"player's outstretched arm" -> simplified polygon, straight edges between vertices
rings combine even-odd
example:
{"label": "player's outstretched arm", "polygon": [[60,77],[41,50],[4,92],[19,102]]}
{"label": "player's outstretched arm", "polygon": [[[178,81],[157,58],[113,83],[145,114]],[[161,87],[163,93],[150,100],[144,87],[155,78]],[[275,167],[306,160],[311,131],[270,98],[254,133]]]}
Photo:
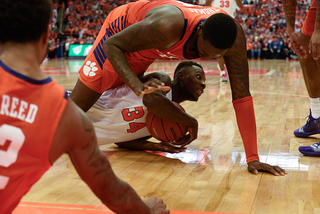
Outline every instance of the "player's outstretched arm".
{"label": "player's outstretched arm", "polygon": [[81,110],[69,99],[68,103],[61,120],[52,146],[50,150],[50,162],[53,163],[62,153],[67,152],[71,158],[72,162],[80,176],[87,184],[98,198],[107,206],[116,213],[148,213],[166,214],[170,212],[165,209],[166,207],[162,200],[153,198],[148,201],[149,204],[144,203],[130,185],[120,179],[115,175],[105,154],[101,152],[97,143],[96,137],[93,126],[90,120],[82,110]]}
{"label": "player's outstretched arm", "polygon": [[145,19],[130,26],[109,38],[104,43],[103,48],[104,52],[115,70],[123,81],[139,96],[146,94],[151,93],[155,90],[162,90],[162,85],[155,83],[156,87],[144,85],[134,73],[131,69],[125,54],[154,48],[164,50],[169,48],[179,41],[183,32],[184,22],[183,13],[177,8],[169,5],[154,8],[147,13]]}
{"label": "player's outstretched arm", "polygon": [[249,90],[249,74],[247,58],[246,53],[246,42],[244,33],[240,25],[237,22],[238,30],[238,34],[235,43],[231,49],[226,53],[224,57],[228,72],[229,76],[232,93],[233,103],[237,120],[238,127],[242,138],[245,150],[248,166],[248,171],[254,174],[257,174],[258,170],[264,170],[269,172],[275,175],[284,175],[284,170],[277,166],[270,166],[269,164],[261,163],[259,160],[257,145],[257,136],[253,102],[252,97]]}

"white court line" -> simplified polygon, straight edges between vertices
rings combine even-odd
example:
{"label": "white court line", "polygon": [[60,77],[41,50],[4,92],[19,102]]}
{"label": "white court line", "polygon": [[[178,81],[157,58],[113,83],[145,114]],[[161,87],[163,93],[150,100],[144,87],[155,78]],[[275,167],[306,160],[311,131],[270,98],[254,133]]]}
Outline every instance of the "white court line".
{"label": "white court line", "polygon": [[267,73],[265,74],[267,75],[271,75],[276,72],[276,69],[272,69]]}
{"label": "white court line", "polygon": [[265,92],[255,91],[251,91],[251,93],[259,93],[263,94],[278,95],[290,96],[303,97],[310,97],[306,95],[302,95],[290,94],[286,94],[271,92]]}

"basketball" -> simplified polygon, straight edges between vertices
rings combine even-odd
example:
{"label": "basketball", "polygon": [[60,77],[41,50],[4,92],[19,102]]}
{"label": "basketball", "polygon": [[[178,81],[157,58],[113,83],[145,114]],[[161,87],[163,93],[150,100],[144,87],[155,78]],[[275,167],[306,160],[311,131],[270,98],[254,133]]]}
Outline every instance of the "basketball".
{"label": "basketball", "polygon": [[[146,117],[146,125],[148,130],[152,137],[164,142],[174,141],[187,134],[187,126],[176,122],[160,118],[149,111]],[[177,103],[173,102],[184,111],[185,111],[182,106]]]}

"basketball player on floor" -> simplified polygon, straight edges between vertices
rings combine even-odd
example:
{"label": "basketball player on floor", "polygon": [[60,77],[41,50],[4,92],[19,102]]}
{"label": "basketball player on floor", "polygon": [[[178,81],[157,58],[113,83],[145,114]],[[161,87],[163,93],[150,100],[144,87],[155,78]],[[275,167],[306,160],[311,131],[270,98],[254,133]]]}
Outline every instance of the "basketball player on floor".
{"label": "basketball player on floor", "polygon": [[173,144],[179,144],[179,140],[176,142],[166,142],[156,143],[148,141],[150,134],[147,129],[146,124],[146,116],[149,111],[162,118],[177,122],[192,128],[189,128],[189,134],[181,139],[190,138],[190,135],[197,135],[198,131],[198,123],[196,119],[183,111],[172,102],[180,103],[187,100],[192,101],[197,101],[202,94],[206,86],[205,84],[206,78],[202,66],[195,62],[189,61],[185,61],[178,64],[174,73],[174,79],[172,82],[170,77],[165,73],[161,72],[154,72],[146,75],[140,78],[142,83],[155,78],[164,83],[172,89],[168,92],[159,90],[149,94],[139,97],[125,84],[109,90],[103,93],[99,99],[95,104],[87,113],[93,122],[97,135],[99,144],[115,143],[122,148],[137,150],[166,151],[165,152],[177,153],[185,150],[185,148],[178,147]]}
{"label": "basketball player on floor", "polygon": [[[220,8],[224,10],[226,12],[233,18],[234,18],[235,11],[236,9],[235,2],[240,9],[242,8],[242,4],[241,0],[207,0],[205,5],[207,6],[211,6]],[[228,79],[225,66],[225,62],[223,57],[220,57],[216,60],[218,61],[218,65],[217,66],[220,72],[220,82],[223,83],[227,83],[228,81]]]}
{"label": "basketball player on floor", "polygon": [[[302,70],[310,101],[310,113],[306,124],[302,127],[294,131],[294,135],[297,137],[308,137],[312,135],[320,133],[320,64],[319,60],[320,54],[320,15],[318,11],[320,7],[320,2],[316,0],[313,0],[311,6],[308,11],[300,36],[295,31],[295,17],[297,0],[287,0],[283,1],[283,5],[286,17],[287,29],[293,49],[299,58],[300,63]],[[310,146],[300,146],[299,151],[305,155],[312,156],[320,156],[320,141]]]}
{"label": "basketball player on floor", "polygon": [[0,43],[5,48],[0,57],[0,165],[0,209],[2,214],[10,214],[18,204],[20,200],[39,179],[63,153],[68,153],[77,171],[81,177],[101,200],[107,206],[116,213],[132,213],[165,214],[169,213],[161,199],[152,197],[142,201],[135,191],[125,182],[116,177],[106,156],[99,150],[93,126],[89,119],[82,110],[77,107],[67,96],[65,90],[49,77],[42,73],[39,66],[47,54],[48,40],[53,9],[51,0],[0,0],[1,11],[0,16]]}
{"label": "basketball player on floor", "polygon": [[[138,76],[142,76],[150,64],[156,59],[166,59],[170,58],[185,59],[193,59],[200,58],[208,61],[214,58],[224,57],[228,71],[230,83],[232,91],[233,103],[236,114],[238,126],[245,146],[248,168],[251,173],[258,174],[258,170],[265,170],[277,175],[284,175],[284,169],[260,162],[258,154],[256,128],[253,102],[249,88],[249,72],[248,67],[245,35],[240,25],[222,9],[211,7],[203,7],[172,0],[160,0],[146,1],[142,0],[117,7],[107,17],[90,52],[85,60],[83,67],[79,70],[80,76],[70,96],[81,109],[88,111],[104,91],[125,83],[139,96],[158,90],[169,90],[163,83],[156,79],[143,83],[139,80]],[[181,142],[181,148],[187,145],[195,139],[195,135]]]}

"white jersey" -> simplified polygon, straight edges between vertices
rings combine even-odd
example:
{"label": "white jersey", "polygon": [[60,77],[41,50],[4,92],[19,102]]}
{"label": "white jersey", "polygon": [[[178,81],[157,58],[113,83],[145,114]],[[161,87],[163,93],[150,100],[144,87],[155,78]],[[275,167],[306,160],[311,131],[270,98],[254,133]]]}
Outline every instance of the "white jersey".
{"label": "white jersey", "polygon": [[217,7],[222,9],[226,12],[232,17],[234,18],[234,15],[236,7],[235,2],[236,4],[235,0],[213,0],[212,5],[213,7]]}
{"label": "white jersey", "polygon": [[[150,135],[146,126],[146,116],[148,112],[147,108],[143,105],[142,98],[137,96],[127,85],[121,85],[121,86],[105,91],[100,97],[94,105],[87,113],[87,114],[92,121],[95,129],[99,144],[105,144],[123,142],[145,137]],[[172,97],[172,94],[170,90],[167,96],[171,101]]]}

